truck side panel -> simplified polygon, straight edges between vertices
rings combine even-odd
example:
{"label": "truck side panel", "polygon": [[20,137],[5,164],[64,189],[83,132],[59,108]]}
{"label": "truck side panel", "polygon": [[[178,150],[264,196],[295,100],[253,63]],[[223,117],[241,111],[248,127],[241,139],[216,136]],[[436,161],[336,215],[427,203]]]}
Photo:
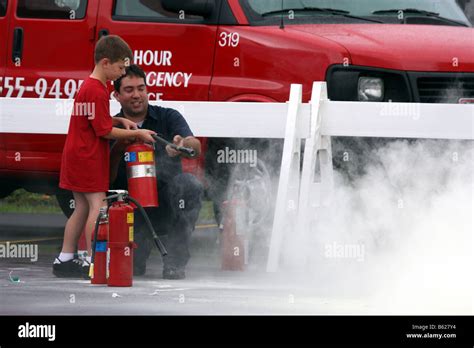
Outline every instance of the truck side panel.
{"label": "truck side panel", "polygon": [[287,101],[291,82],[304,84],[303,98],[306,102],[310,98],[312,81],[324,80],[327,67],[334,62],[342,63],[350,56],[344,48],[329,40],[322,38],[308,37],[307,41],[302,40],[302,35],[282,30],[276,33],[276,27],[220,26],[218,34],[214,72],[209,100],[216,101],[241,100],[238,95],[255,95],[250,100],[261,101],[258,95],[281,102]]}
{"label": "truck side panel", "polygon": [[98,30],[121,36],[130,46],[134,52],[135,63],[142,67],[147,75],[147,83],[150,100],[208,100],[208,94],[211,77],[215,44],[216,26],[206,25],[204,20],[184,13],[178,14],[168,12],[163,9],[159,1],[145,5],[137,1],[113,0],[102,0],[100,4]]}

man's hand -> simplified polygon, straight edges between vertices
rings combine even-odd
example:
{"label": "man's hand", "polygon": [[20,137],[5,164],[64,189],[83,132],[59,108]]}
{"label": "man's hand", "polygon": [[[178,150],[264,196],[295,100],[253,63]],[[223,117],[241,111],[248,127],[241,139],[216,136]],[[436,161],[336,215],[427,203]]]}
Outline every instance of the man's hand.
{"label": "man's hand", "polygon": [[[166,150],[167,152],[169,157],[175,157],[181,154],[180,152],[172,148],[172,147],[168,145],[166,146]],[[184,146],[184,138],[179,135],[176,135],[173,139],[173,144],[177,145],[178,146]]]}

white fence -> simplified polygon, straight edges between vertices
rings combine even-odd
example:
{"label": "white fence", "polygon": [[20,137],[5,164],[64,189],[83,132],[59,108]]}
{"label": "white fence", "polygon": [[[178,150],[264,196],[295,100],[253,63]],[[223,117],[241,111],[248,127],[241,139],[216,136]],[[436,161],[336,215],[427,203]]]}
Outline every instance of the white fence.
{"label": "white fence", "polygon": [[[184,115],[191,128],[196,136],[207,137],[271,138],[284,138],[288,105],[281,103],[251,103],[207,102],[164,102],[150,102],[150,104],[177,109]],[[29,98],[0,98],[0,133],[47,134],[66,134],[73,105],[73,100],[65,100]],[[298,118],[305,120],[298,131],[301,137],[307,137],[309,133],[310,104],[300,105]],[[120,110],[120,103],[111,100],[111,113],[116,115]]]}
{"label": "white fence", "polygon": [[[195,135],[207,137],[270,138],[284,138],[284,145],[274,221],[267,266],[267,271],[277,271],[280,252],[285,233],[299,233],[309,226],[309,218],[320,206],[324,206],[331,193],[333,182],[331,136],[422,138],[445,139],[474,139],[474,105],[391,103],[334,102],[327,99],[326,83],[317,81],[313,87],[311,103],[302,103],[302,85],[292,85],[289,103],[255,103],[167,102],[151,103],[177,109],[184,115]],[[66,134],[73,101],[48,99],[30,99],[0,98],[0,133]],[[301,145],[305,138],[305,146],[302,170],[300,172]],[[111,114],[118,112],[120,107],[117,102],[111,101]],[[317,163],[321,173],[317,182],[315,174]]]}
{"label": "white fence", "polygon": [[[293,85],[291,90],[282,161],[275,213],[267,267],[267,271],[277,271],[281,248],[285,232],[295,238],[297,234],[304,234],[309,227],[311,216],[317,213],[317,209],[328,204],[333,184],[333,175],[331,145],[331,136],[417,138],[474,140],[474,105],[394,103],[334,102],[327,99],[326,83],[315,83],[313,87],[310,114],[310,133],[305,142],[302,171],[300,173],[300,151],[303,132],[297,130],[308,126],[306,117],[300,117],[302,91],[300,85]],[[319,175],[316,181],[316,167],[319,163]]]}

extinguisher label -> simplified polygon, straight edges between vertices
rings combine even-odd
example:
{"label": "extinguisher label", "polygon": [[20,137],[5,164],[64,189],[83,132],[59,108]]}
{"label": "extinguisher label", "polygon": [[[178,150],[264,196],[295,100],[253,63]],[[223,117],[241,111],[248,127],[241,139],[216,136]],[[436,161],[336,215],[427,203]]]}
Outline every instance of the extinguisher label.
{"label": "extinguisher label", "polygon": [[134,238],[134,228],[133,226],[129,226],[129,241],[132,242],[133,242]]}
{"label": "extinguisher label", "polygon": [[106,277],[107,279],[109,278],[109,274],[110,258],[110,248],[107,249],[106,260]]}
{"label": "extinguisher label", "polygon": [[124,154],[124,158],[125,162],[136,162],[137,159],[136,152],[127,152]]}
{"label": "extinguisher label", "polygon": [[134,213],[132,212],[128,213],[127,214],[127,224],[133,224],[134,222]]}
{"label": "extinguisher label", "polygon": [[147,152],[139,152],[138,154],[139,162],[152,162],[154,161],[153,152],[149,151]]}
{"label": "extinguisher label", "polygon": [[96,252],[106,252],[107,250],[107,243],[104,241],[97,241],[96,244]]}

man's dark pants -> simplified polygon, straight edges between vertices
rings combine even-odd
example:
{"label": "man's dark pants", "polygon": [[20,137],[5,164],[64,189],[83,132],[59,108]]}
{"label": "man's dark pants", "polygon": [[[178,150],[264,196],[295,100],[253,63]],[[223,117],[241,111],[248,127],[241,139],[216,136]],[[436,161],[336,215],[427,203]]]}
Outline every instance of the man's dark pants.
{"label": "man's dark pants", "polygon": [[[167,183],[158,182],[158,190],[159,208],[145,208],[155,230],[158,235],[167,249],[168,255],[163,258],[164,268],[179,268],[184,269],[190,257],[189,248],[190,237],[198,218],[201,207],[203,194],[203,188],[198,179],[191,174],[187,173],[181,173],[174,177]],[[134,252],[134,269],[136,274],[141,274],[145,271],[146,261],[149,256],[152,249],[156,247],[153,242],[151,234],[147,229],[144,220],[138,210],[135,214],[135,222],[134,226],[135,234],[135,241],[139,246]]]}

